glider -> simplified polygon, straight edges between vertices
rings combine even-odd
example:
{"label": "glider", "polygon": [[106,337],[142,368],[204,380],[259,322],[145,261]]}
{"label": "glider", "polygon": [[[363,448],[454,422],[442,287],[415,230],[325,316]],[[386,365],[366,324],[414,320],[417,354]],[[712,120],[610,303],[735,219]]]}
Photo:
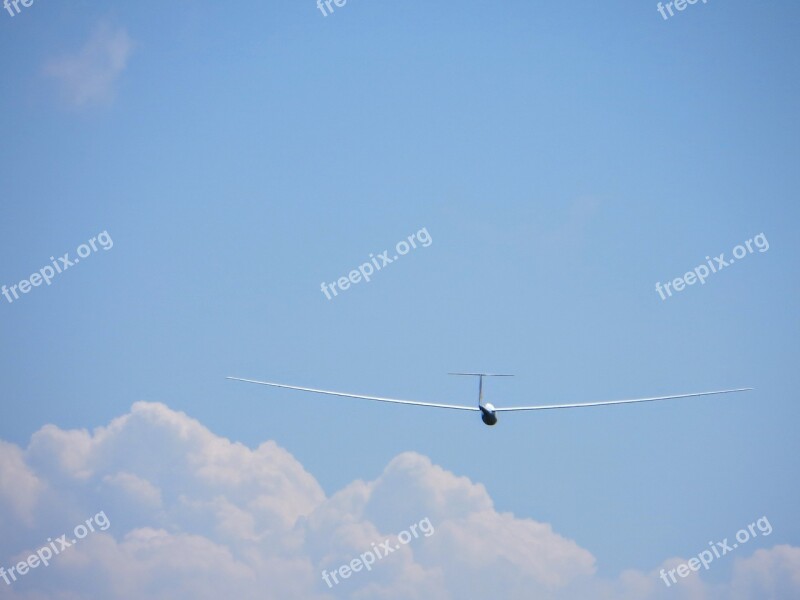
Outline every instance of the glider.
{"label": "glider", "polygon": [[647,402],[731,393],[753,390],[753,388],[743,388],[693,393],[632,399],[563,404],[510,407],[495,407],[492,403],[483,403],[483,377],[509,377],[513,375],[505,374],[474,373],[449,373],[450,375],[469,376],[479,377],[478,406],[465,406],[425,402],[355,394],[269,382],[233,377],[227,377],[227,379],[275,387],[316,393],[344,397],[418,406],[473,411],[480,411],[482,420],[485,424],[491,426],[497,423],[497,413],[508,411],[521,411],[563,409]]}

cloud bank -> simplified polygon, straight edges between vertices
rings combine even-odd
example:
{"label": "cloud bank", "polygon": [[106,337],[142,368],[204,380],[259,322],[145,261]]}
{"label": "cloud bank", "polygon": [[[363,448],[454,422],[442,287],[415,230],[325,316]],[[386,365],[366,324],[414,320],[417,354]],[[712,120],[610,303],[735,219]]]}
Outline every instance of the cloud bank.
{"label": "cloud bank", "polygon": [[[49,425],[36,432],[25,449],[0,441],[0,566],[8,568],[102,510],[112,524],[106,531],[95,531],[53,558],[48,567],[39,566],[9,585],[0,578],[0,598],[33,600],[118,599],[320,599],[324,598],[417,599],[460,599],[481,598],[574,600],[587,598],[645,600],[657,599],[736,600],[800,598],[800,548],[777,546],[734,561],[732,577],[726,584],[711,586],[694,574],[668,590],[657,577],[658,570],[673,563],[674,558],[650,572],[626,571],[613,581],[595,576],[595,559],[588,551],[553,531],[550,525],[496,511],[485,487],[433,465],[428,458],[411,452],[396,456],[375,481],[355,481],[330,497],[293,456],[270,440],[253,449],[217,436],[195,420],[158,403],[136,403],[129,413],[94,431],[68,431]],[[370,572],[362,571],[330,588],[321,580],[322,569],[334,570],[425,517],[436,529],[430,537],[421,537],[379,561]]]}

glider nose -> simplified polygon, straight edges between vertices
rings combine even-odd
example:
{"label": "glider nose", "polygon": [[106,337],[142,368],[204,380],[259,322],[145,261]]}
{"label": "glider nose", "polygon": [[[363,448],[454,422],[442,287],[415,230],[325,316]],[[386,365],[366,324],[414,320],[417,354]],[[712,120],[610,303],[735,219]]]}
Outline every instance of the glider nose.
{"label": "glider nose", "polygon": [[494,426],[497,422],[497,417],[492,404],[488,404],[479,406],[482,414],[481,418],[484,423],[489,426]]}

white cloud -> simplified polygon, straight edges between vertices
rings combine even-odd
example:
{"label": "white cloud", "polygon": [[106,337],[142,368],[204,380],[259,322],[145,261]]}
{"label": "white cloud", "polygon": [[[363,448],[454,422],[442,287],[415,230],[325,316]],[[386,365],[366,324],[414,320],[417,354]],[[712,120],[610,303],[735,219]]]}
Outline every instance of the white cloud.
{"label": "white cloud", "polygon": [[18,447],[0,440],[0,523],[5,524],[6,519],[13,521],[18,519],[29,525],[33,525],[33,513],[37,499],[44,487],[41,481],[25,464],[22,452]]}
{"label": "white cloud", "polygon": [[764,598],[770,595],[775,598],[786,599],[800,597],[800,548],[784,545],[780,545],[768,550],[759,549],[749,558],[739,561],[736,566],[731,587],[731,600],[746,600],[750,598],[760,597]]}
{"label": "white cloud", "polygon": [[[0,441],[0,565],[8,568],[46,543],[103,510],[112,524],[106,531],[96,531],[53,559],[49,568],[37,567],[8,588],[0,578],[0,598],[21,599],[206,599],[237,598],[245,600],[343,598],[398,599],[498,598],[513,599],[703,600],[781,598],[797,597],[800,592],[800,549],[782,545],[735,560],[731,582],[712,586],[694,574],[668,590],[658,578],[659,567],[648,573],[628,571],[611,581],[597,578],[592,554],[554,531],[550,525],[496,511],[485,487],[433,465],[428,458],[411,452],[398,455],[375,481],[355,481],[329,498],[295,458],[271,441],[252,449],[217,436],[196,421],[161,404],[136,403],[127,414],[94,431],[65,431],[48,425],[33,435],[27,450]],[[360,572],[330,589],[321,581],[321,570],[334,570],[427,517],[435,529],[375,563],[371,572]],[[666,561],[667,569],[681,559]]]}
{"label": "white cloud", "polygon": [[107,103],[113,99],[115,83],[125,68],[133,48],[133,43],[124,29],[115,29],[105,23],[97,26],[81,50],[73,54],[63,56],[49,61],[44,68],[45,74],[59,81],[62,93],[69,103],[78,107]]}

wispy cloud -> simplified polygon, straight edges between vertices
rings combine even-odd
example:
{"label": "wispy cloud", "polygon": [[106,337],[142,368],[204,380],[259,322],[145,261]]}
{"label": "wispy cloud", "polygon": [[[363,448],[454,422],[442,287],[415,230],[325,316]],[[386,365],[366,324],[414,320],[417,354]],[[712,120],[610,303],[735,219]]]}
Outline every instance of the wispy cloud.
{"label": "wispy cloud", "polygon": [[115,83],[126,67],[133,49],[133,43],[124,28],[115,28],[105,23],[97,26],[81,49],[77,52],[52,59],[45,64],[44,73],[59,82],[64,97],[72,106],[81,107],[108,103],[113,99]]}

